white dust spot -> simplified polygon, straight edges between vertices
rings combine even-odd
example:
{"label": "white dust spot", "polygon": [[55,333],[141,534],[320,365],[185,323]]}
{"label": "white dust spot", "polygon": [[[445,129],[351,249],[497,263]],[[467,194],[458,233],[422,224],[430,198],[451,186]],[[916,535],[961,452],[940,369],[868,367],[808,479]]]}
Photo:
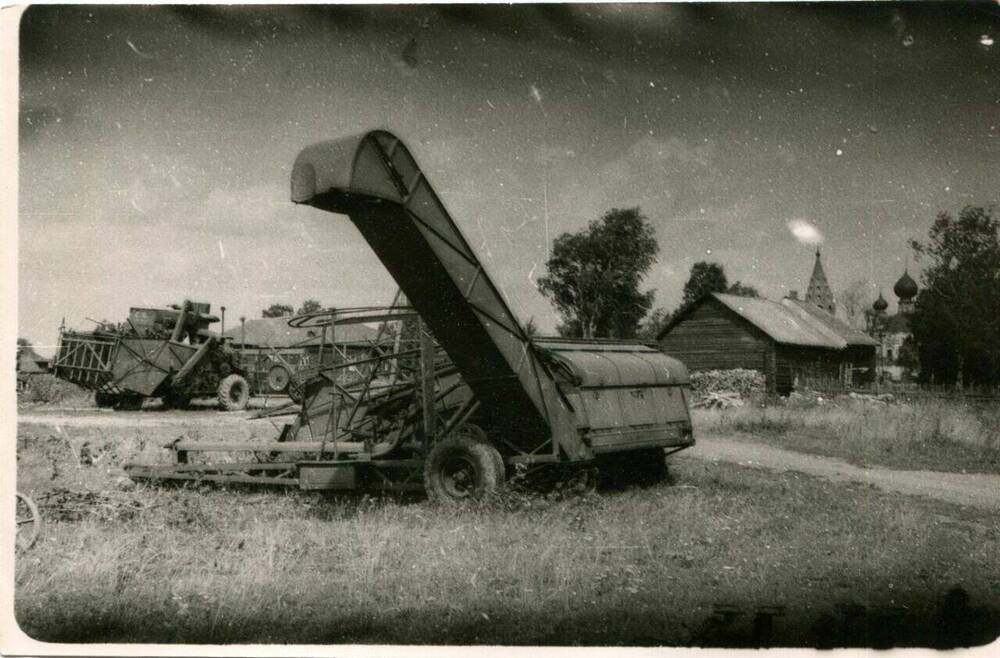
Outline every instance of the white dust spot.
{"label": "white dust spot", "polygon": [[135,54],[143,58],[152,60],[153,56],[143,52],[139,50],[135,44],[132,43],[130,39],[126,38],[126,43]]}
{"label": "white dust spot", "polygon": [[220,254],[220,258],[223,259],[225,258],[225,253],[223,245],[221,241],[222,240],[218,241],[218,245]]}
{"label": "white dust spot", "polygon": [[902,44],[904,47],[908,47],[912,45],[915,41],[913,35],[908,34],[902,38]]}
{"label": "white dust spot", "polygon": [[978,42],[983,46],[987,48],[994,46],[994,38],[989,34],[982,34]]}
{"label": "white dust spot", "polygon": [[836,155],[838,156],[842,156],[843,154],[843,150],[841,149],[837,149],[836,151]]}
{"label": "white dust spot", "polygon": [[532,98],[536,103],[541,104],[542,102],[542,95],[540,91],[536,85],[532,84],[530,87],[530,94]]}
{"label": "white dust spot", "polygon": [[798,218],[792,218],[787,223],[787,227],[798,242],[802,244],[811,245],[820,245],[823,241],[823,237],[820,231],[809,220]]}

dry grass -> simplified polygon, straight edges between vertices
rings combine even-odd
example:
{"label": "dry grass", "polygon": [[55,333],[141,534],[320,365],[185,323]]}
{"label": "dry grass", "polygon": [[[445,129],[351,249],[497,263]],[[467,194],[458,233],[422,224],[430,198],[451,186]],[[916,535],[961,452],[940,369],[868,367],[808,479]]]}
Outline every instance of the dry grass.
{"label": "dry grass", "polygon": [[38,374],[26,378],[25,390],[18,392],[18,406],[57,404],[80,408],[86,408],[95,407],[93,393],[74,384],[60,379],[51,374]]}
{"label": "dry grass", "polygon": [[[933,622],[945,592],[957,584],[966,589],[974,607],[1000,599],[1000,567],[995,560],[1000,532],[997,517],[939,504],[879,494],[861,487],[679,458],[672,467],[678,483],[552,502],[537,497],[516,508],[439,509],[421,500],[207,489],[141,488],[114,493],[123,503],[121,516],[102,512],[67,522],[52,518],[40,543],[16,562],[16,615],[28,634],[51,641],[368,643],[577,644],[751,644],[747,614],[736,629],[723,629],[711,621],[714,604],[785,605],[788,612],[775,622],[777,645],[814,644],[840,622],[835,605],[850,601],[887,611],[906,605],[905,621],[894,640],[927,645],[940,641]],[[114,490],[123,460],[154,457],[169,435],[107,434],[92,428],[63,438],[28,428],[19,439],[18,487],[40,498],[54,489]],[[981,609],[968,617],[979,621],[948,636],[981,642],[995,635],[1000,622],[994,610]],[[106,457],[90,468],[73,461],[82,442],[104,446]],[[880,642],[869,633],[846,642]]]}
{"label": "dry grass", "polygon": [[860,465],[880,465],[894,468],[996,473],[1000,473],[1000,406],[984,404],[968,404],[945,400],[927,400],[913,403],[882,405],[840,399],[834,402],[820,405],[760,405],[726,409],[699,409],[694,412],[696,432],[721,435],[740,434],[775,445],[805,452],[842,458]]}

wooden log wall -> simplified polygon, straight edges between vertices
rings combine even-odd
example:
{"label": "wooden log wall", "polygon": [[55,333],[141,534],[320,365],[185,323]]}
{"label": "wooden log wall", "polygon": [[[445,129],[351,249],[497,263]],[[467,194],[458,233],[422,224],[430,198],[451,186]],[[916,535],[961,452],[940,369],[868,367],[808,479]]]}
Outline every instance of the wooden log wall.
{"label": "wooden log wall", "polygon": [[660,341],[661,350],[666,354],[683,362],[690,371],[744,368],[768,372],[768,355],[774,343],[765,334],[714,299],[709,299],[695,309]]}

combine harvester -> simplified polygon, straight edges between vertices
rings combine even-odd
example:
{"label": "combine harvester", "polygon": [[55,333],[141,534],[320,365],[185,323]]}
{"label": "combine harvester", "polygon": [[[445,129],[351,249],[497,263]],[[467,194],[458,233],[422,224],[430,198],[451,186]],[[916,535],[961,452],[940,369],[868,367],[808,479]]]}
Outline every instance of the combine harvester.
{"label": "combine harvester", "polygon": [[116,327],[102,326],[91,332],[68,331],[61,327],[57,351],[52,366],[54,376],[95,392],[96,406],[120,409],[140,409],[145,398],[158,397],[169,407],[185,408],[193,398],[216,397],[222,410],[241,410],[246,407],[250,390],[238,354],[218,340],[207,328],[219,319],[210,313],[210,304],[186,302],[172,308],[132,308],[126,322]]}
{"label": "combine harvester", "polygon": [[[502,484],[509,467],[562,467],[588,474],[606,466],[646,481],[664,474],[666,455],[694,445],[688,402],[690,392],[687,369],[679,362],[640,342],[531,337],[527,334],[401,140],[382,130],[311,146],[300,152],[292,171],[292,201],[349,217],[381,260],[412,305],[412,311],[391,308],[355,315],[335,311],[306,316],[296,322],[332,327],[346,321],[409,321],[408,344],[396,340],[393,349],[326,369],[307,383],[302,409],[277,442],[239,444],[180,441],[173,444],[174,464],[127,466],[132,478],[280,484],[309,489],[425,489],[432,499],[448,501],[482,497]],[[254,461],[195,462],[191,456],[219,452],[251,454]]]}

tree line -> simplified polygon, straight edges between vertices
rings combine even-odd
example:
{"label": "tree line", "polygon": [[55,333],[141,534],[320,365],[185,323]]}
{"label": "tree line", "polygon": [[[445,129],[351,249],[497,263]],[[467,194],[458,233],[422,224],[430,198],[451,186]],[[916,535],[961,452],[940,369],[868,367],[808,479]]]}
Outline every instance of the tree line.
{"label": "tree line", "polygon": [[[946,212],[939,213],[929,229],[927,241],[911,241],[910,246],[918,260],[927,263],[922,274],[923,283],[908,321],[912,335],[905,345],[908,359],[918,366],[921,381],[938,384],[1000,385],[1000,224],[993,207],[967,206],[955,217]],[[587,338],[632,338],[655,339],[670,320],[709,293],[717,292],[758,297],[757,288],[739,281],[729,283],[722,264],[704,261],[693,264],[678,309],[654,308],[655,290],[640,289],[659,252],[652,225],[638,207],[610,210],[579,232],[562,234],[555,238],[544,276],[537,280],[538,289],[550,301],[559,318],[558,333],[563,336]],[[868,308],[864,282],[857,282],[841,294],[848,321],[862,329]],[[528,325],[536,332],[533,318]]]}
{"label": "tree line", "polygon": [[561,336],[588,338],[635,338],[654,339],[672,318],[709,293],[716,292],[755,297],[760,295],[753,286],[737,281],[730,284],[721,264],[703,261],[694,264],[684,287],[681,305],[671,313],[663,308],[653,308],[655,290],[640,291],[641,284],[656,260],[659,250],[652,225],[638,207],[610,210],[579,232],[562,234],[555,238],[546,266],[547,274],[536,281],[540,292],[550,300],[560,319],[556,329]]}

